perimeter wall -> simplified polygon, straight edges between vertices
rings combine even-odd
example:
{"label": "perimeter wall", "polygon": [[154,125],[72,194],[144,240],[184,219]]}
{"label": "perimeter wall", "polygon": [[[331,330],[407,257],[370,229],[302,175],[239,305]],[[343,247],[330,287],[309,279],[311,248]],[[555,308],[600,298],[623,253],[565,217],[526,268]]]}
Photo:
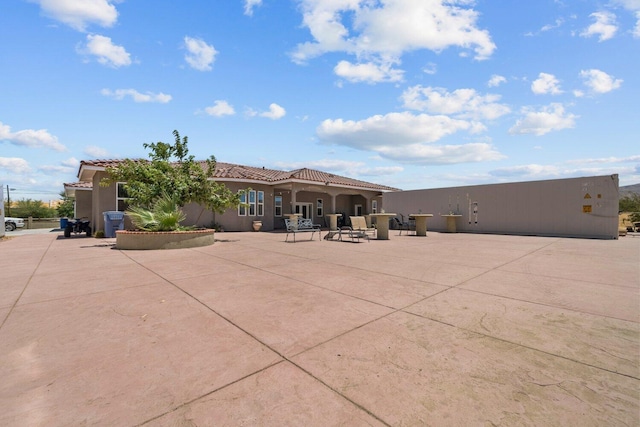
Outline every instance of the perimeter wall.
{"label": "perimeter wall", "polygon": [[435,231],[446,231],[446,218],[440,216],[451,213],[462,215],[456,219],[458,232],[530,235],[618,239],[618,220],[619,186],[618,174],[611,175],[552,180],[497,184],[392,192],[383,194],[383,202],[386,212],[407,215],[417,213],[431,213],[434,217],[427,219],[427,229]]}

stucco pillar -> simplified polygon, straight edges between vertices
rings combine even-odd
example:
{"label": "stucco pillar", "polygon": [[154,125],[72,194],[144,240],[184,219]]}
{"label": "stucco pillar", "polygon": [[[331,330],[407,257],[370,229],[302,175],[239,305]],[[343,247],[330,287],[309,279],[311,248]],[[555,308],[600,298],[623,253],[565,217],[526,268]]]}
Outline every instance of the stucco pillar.
{"label": "stucco pillar", "polygon": [[297,202],[296,199],[296,191],[295,186],[296,185],[292,184],[291,193],[290,212],[291,214],[295,213],[295,209],[294,207]]}

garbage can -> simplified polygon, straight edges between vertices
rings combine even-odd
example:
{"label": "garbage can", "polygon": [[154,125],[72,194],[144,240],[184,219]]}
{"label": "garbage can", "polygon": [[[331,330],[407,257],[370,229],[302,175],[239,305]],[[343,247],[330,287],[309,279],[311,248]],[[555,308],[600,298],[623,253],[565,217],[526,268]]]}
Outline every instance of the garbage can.
{"label": "garbage can", "polygon": [[105,237],[116,237],[116,230],[124,230],[124,213],[119,211],[107,211],[103,212],[105,227]]}
{"label": "garbage can", "polygon": [[65,218],[60,218],[60,228],[61,230],[65,230],[68,224],[68,218],[64,217]]}

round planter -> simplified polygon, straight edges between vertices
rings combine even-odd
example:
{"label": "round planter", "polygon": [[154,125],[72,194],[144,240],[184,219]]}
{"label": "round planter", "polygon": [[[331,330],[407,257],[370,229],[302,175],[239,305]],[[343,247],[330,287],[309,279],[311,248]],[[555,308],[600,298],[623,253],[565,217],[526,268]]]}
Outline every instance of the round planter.
{"label": "round planter", "polygon": [[253,221],[252,227],[253,225],[253,230],[256,232],[261,230],[262,226],[262,221]]}
{"label": "round planter", "polygon": [[160,232],[131,231],[121,230],[116,230],[116,248],[123,250],[143,250],[166,249],[177,249],[207,246],[214,243],[214,229],[205,229],[203,230]]}

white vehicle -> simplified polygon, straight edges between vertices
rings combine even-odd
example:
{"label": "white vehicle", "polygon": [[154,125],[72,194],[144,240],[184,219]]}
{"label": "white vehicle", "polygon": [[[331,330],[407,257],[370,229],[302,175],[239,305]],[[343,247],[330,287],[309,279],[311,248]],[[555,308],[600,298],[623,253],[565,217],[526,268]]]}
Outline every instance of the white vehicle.
{"label": "white vehicle", "polygon": [[13,231],[17,228],[23,228],[24,226],[24,220],[21,218],[9,217],[5,217],[5,231]]}

